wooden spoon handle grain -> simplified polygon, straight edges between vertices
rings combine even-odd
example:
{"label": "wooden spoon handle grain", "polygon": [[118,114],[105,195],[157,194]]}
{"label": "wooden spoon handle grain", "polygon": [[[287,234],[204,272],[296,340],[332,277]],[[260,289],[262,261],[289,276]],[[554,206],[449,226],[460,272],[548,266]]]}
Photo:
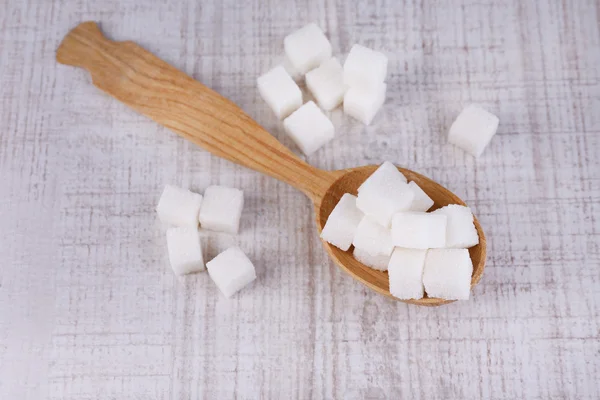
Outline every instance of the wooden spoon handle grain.
{"label": "wooden spoon handle grain", "polygon": [[73,29],[64,39],[58,49],[56,57],[58,62],[84,68],[90,72],[94,85],[144,115],[169,128],[185,138],[218,156],[271,176],[295,187],[314,200],[319,199],[334,180],[336,174],[314,168],[298,158],[277,140],[232,102],[210,89],[133,42],[114,42],[104,37],[97,24],[93,22],[84,22]]}

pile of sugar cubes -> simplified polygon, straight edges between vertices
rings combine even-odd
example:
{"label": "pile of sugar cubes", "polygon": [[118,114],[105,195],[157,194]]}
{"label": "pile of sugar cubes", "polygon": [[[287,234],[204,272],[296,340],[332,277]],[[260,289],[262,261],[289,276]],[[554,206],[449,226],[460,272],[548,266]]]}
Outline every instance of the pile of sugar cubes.
{"label": "pile of sugar cubes", "polygon": [[229,297],[256,279],[255,267],[242,250],[236,247],[229,248],[205,264],[201,246],[198,225],[203,229],[234,234],[238,232],[243,206],[243,192],[238,189],[220,186],[210,186],[204,191],[204,196],[175,186],[167,185],[164,189],[156,209],[160,220],[164,223],[170,225],[166,232],[169,260],[173,271],[178,275],[187,274],[202,271],[206,268],[211,278],[223,294]]}
{"label": "pile of sugar cubes", "polygon": [[353,246],[353,255],[358,261],[371,268],[388,272],[390,291],[393,296],[403,300],[424,298],[425,293],[430,297],[452,300],[465,300],[469,298],[473,268],[468,249],[478,244],[479,239],[471,209],[460,205],[449,205],[431,212],[427,212],[435,203],[415,182],[408,182],[405,176],[390,162],[384,162],[358,189],[358,197],[345,192],[331,213],[321,233],[321,238],[344,251],[348,251]]}
{"label": "pile of sugar cubes", "polygon": [[[257,79],[259,93],[278,118],[283,120],[284,130],[306,156],[310,155],[334,138],[335,130],[331,121],[323,111],[331,111],[342,104],[345,113],[367,125],[371,122],[385,101],[386,89],[385,79],[387,74],[387,57],[382,53],[357,44],[352,47],[343,66],[337,58],[332,56],[332,46],[322,30],[316,24],[312,23],[293,32],[284,38],[284,46],[286,57],[285,63],[272,69]],[[295,80],[299,80],[304,76],[306,86],[316,101],[303,102],[303,94]]]}

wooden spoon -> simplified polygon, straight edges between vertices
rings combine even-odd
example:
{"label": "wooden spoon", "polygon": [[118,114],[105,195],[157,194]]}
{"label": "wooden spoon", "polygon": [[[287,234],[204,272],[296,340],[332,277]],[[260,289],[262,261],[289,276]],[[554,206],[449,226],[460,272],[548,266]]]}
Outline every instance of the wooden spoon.
{"label": "wooden spoon", "polygon": [[[287,183],[301,191],[313,202],[316,215],[317,229],[321,231],[331,211],[344,193],[356,194],[358,187],[378,166],[368,166],[336,171],[324,171],[311,166],[297,157],[232,102],[152,54],[133,42],[115,42],[105,38],[95,22],[84,22],[76,27],[64,38],[57,51],[56,59],[60,63],[85,68],[90,73],[95,86],[144,115],[167,127],[215,155],[255,170]],[[389,291],[387,272],[381,272],[367,267],[354,259],[350,251],[345,252],[323,241],[324,246],[334,261],[351,276],[379,293],[393,298]],[[435,182],[415,172],[402,168],[398,168],[410,180],[415,181],[435,202],[434,209],[449,204],[465,204],[456,195]],[[484,270],[486,254],[486,239],[479,223],[475,218],[475,225],[479,234],[480,244],[469,250],[474,268],[471,285],[475,285],[480,279]],[[404,301],[413,304],[435,306],[452,302],[436,298]]]}

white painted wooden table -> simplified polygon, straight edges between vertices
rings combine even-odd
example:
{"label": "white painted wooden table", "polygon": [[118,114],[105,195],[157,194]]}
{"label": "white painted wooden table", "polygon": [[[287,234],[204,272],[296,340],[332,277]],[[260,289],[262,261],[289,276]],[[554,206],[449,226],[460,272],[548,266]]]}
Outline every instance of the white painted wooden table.
{"label": "white painted wooden table", "polygon": [[[599,399],[600,365],[600,6],[595,0],[533,1],[514,0],[358,1],[172,1],[168,2],[0,0],[0,353],[0,399],[392,399],[409,398],[470,399]],[[286,144],[291,144],[255,89],[255,77],[277,61],[285,33],[315,20],[327,31],[336,53],[343,56],[356,41],[390,53],[388,102],[370,128],[333,113],[339,137],[307,160],[314,166],[333,169],[390,160],[430,176],[463,197],[475,210],[488,236],[488,267],[471,300],[435,309],[420,308],[382,298],[348,277],[329,262],[319,242],[308,200],[285,185],[212,156],[131,111],[94,88],[86,72],[54,63],[54,52],[61,38],[79,21],[97,20],[110,38],[134,40],[236,102]],[[232,299],[223,298],[205,273],[178,279],[168,269],[163,234],[153,212],[160,192],[166,182],[201,190],[209,184],[233,185],[246,191],[246,204],[240,236],[203,235],[208,258],[233,243],[244,248],[257,265],[258,281]],[[464,103],[479,102],[502,119],[498,135],[478,161],[446,143],[445,132]]]}

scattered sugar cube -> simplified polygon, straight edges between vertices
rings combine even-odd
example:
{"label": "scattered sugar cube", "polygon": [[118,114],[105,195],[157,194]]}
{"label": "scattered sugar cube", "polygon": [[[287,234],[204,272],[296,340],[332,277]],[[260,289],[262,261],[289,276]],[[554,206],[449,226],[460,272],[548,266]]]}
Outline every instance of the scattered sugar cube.
{"label": "scattered sugar cube", "polygon": [[257,80],[258,89],[262,97],[279,119],[283,119],[303,105],[302,92],[298,86],[286,71],[283,66],[277,66],[261,76]]}
{"label": "scattered sugar cube", "polygon": [[206,264],[210,276],[222,293],[227,297],[229,297],[256,279],[256,274],[254,266],[242,250],[236,247],[231,247],[218,255]]}
{"label": "scattered sugar cube", "polygon": [[469,105],[463,109],[451,126],[448,137],[449,142],[461,148],[476,157],[480,156],[496,132],[499,124],[499,118],[481,107],[477,105]]}
{"label": "scattered sugar cube", "polygon": [[199,214],[199,220],[201,228],[205,229],[230,233],[237,233],[239,229],[239,225],[244,202],[243,195],[243,191],[238,189],[220,186],[210,186],[205,190],[204,199]]}
{"label": "scattered sugar cube", "polygon": [[391,256],[382,254],[378,255],[372,255],[367,251],[356,248],[353,251],[353,255],[356,260],[369,267],[377,270],[384,271],[388,270],[388,264]]}
{"label": "scattered sugar cube", "polygon": [[176,275],[181,275],[201,271],[205,269],[199,236],[197,228],[185,226],[186,227],[179,227],[169,228],[166,233],[169,258],[171,266]]}
{"label": "scattered sugar cube", "polygon": [[386,161],[380,165],[377,170],[366,179],[359,187],[357,191],[360,192],[364,187],[368,187],[370,185],[374,182],[380,183],[382,181],[386,181],[387,177],[392,176],[396,179],[400,180],[406,183],[408,182],[406,177],[400,172],[394,164],[388,161]]}
{"label": "scattered sugar cube", "polygon": [[326,241],[342,250],[347,251],[351,245],[357,228],[364,215],[356,206],[356,196],[346,193],[341,198],[329,216],[321,234],[321,238]]}
{"label": "scattered sugar cube", "polygon": [[367,215],[384,227],[389,228],[392,217],[394,214],[400,211],[408,210],[414,198],[414,194],[406,183],[404,175],[400,172],[390,163],[385,163],[361,185],[357,200],[357,207],[366,215]]}
{"label": "scattered sugar cube", "polygon": [[414,198],[409,210],[412,211],[420,211],[424,212],[429,210],[433,206],[434,202],[414,181],[408,182],[408,184],[414,194]]}
{"label": "scattered sugar cube", "polygon": [[390,230],[382,226],[365,215],[361,220],[356,229],[352,244],[356,248],[366,252],[372,255],[384,255],[389,257],[393,250],[391,234]]}
{"label": "scattered sugar cube", "polygon": [[325,110],[332,110],[342,103],[346,89],[343,80],[343,70],[339,61],[334,56],[315,69],[307,73],[305,77],[307,86],[321,108]]}
{"label": "scattered sugar cube", "polygon": [[371,88],[351,87],[345,92],[343,108],[344,113],[358,120],[364,124],[369,125],[385,101],[386,93],[386,84],[383,83]]}
{"label": "scattered sugar cube", "polygon": [[330,42],[319,27],[315,24],[311,23],[295,31],[284,38],[284,46],[286,54],[294,68],[302,75],[317,67],[332,56],[332,48]]}
{"label": "scattered sugar cube", "polygon": [[334,137],[334,127],[332,123],[329,119],[319,108],[314,102],[309,101],[284,120],[284,128],[286,132],[292,139],[305,155],[309,156],[328,142]]}
{"label": "scattered sugar cube", "polygon": [[433,249],[427,251],[423,275],[423,282],[426,293],[430,297],[435,297],[450,300],[468,300],[470,294],[471,278],[473,270],[473,266],[467,249]]}
{"label": "scattered sugar cube", "polygon": [[392,238],[394,246],[417,249],[444,248],[446,241],[446,233],[447,219],[445,215],[429,213],[408,211],[410,212],[401,212],[394,215],[392,219]]}
{"label": "scattered sugar cube", "polygon": [[450,248],[469,248],[479,244],[479,239],[477,231],[474,225],[474,219],[470,208],[459,205],[448,205],[432,212],[432,214],[436,214],[445,215],[447,218],[446,239],[446,243],[445,247]]}
{"label": "scattered sugar cube", "polygon": [[159,219],[164,223],[179,226],[187,226],[198,227],[198,215],[202,202],[202,195],[180,188],[170,185],[166,185],[163,191],[156,209]]}
{"label": "scattered sugar cube", "polygon": [[351,87],[374,87],[384,82],[387,74],[387,67],[388,59],[386,55],[382,53],[368,48],[356,43],[351,49],[344,64],[344,83]]}
{"label": "scattered sugar cube", "polygon": [[421,299],[424,295],[423,276],[423,272],[427,250],[411,249],[396,247],[393,252],[388,267],[390,293],[394,296],[402,300],[413,299]]}
{"label": "scattered sugar cube", "polygon": [[303,76],[300,72],[295,69],[288,57],[284,54],[282,58],[282,62],[281,64],[286,71],[295,82],[299,82],[302,78]]}

